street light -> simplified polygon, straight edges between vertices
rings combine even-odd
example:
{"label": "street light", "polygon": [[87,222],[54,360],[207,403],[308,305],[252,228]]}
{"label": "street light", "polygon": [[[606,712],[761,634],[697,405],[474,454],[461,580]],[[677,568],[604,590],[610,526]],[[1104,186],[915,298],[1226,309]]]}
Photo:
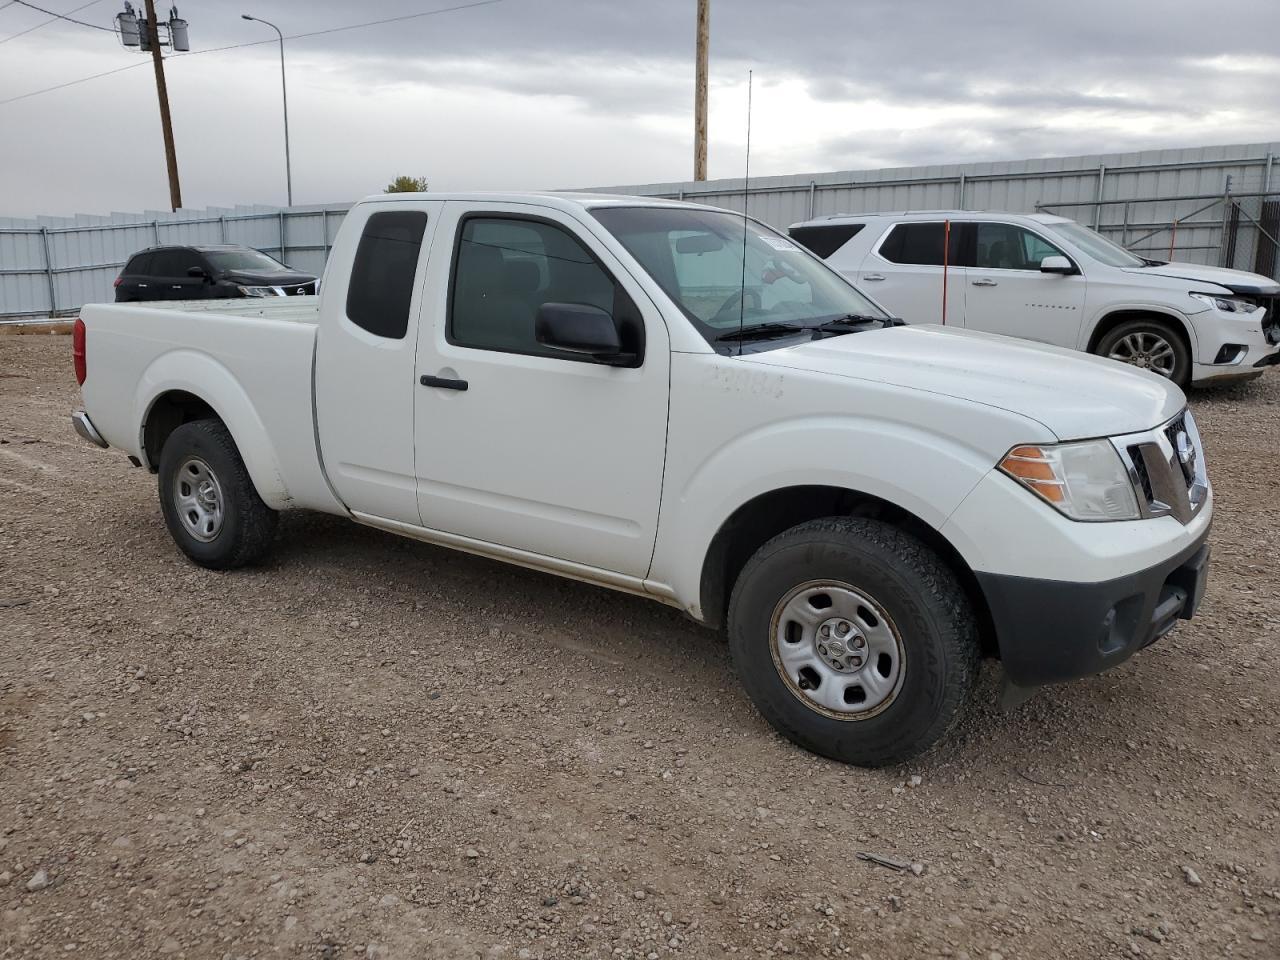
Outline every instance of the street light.
{"label": "street light", "polygon": [[284,132],[286,163],[286,173],[288,205],[293,206],[289,141],[287,95],[287,89],[285,79],[285,66],[283,34],[278,27],[274,24],[248,14],[242,14],[243,19],[262,23],[275,30],[279,38],[281,65],[282,93],[284,116]]}

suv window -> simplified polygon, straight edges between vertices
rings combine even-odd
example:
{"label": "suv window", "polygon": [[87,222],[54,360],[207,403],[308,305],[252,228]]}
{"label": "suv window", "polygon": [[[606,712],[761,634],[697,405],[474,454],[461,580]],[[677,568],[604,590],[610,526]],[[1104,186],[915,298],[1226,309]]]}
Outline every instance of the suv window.
{"label": "suv window", "polygon": [[1024,228],[1010,224],[990,222],[976,222],[975,267],[990,269],[1039,270],[1041,262],[1045,257],[1065,255],[1061,251],[1034,233]]}
{"label": "suv window", "polygon": [[129,275],[150,275],[151,272],[150,267],[153,255],[151,252],[144,252],[136,255],[130,259],[122,272]]}
{"label": "suv window", "polygon": [[186,278],[188,268],[195,266],[204,267],[202,259],[199,254],[192,250],[184,248],[173,248],[154,252],[151,257],[148,272],[151,276],[169,278]]}
{"label": "suv window", "polygon": [[[879,246],[879,254],[888,261],[899,264],[943,266],[944,222],[909,222],[896,224]],[[950,234],[950,247],[948,261],[953,266],[961,266],[960,255],[962,229],[960,223],[952,222]]]}
{"label": "suv window", "polygon": [[402,340],[406,335],[414,283],[422,240],[427,222],[427,214],[421,211],[403,210],[373,213],[364,226],[353,263],[346,304],[347,317],[356,325],[377,336]]}
{"label": "suv window", "polygon": [[794,227],[787,232],[790,237],[821,258],[826,259],[831,256],[865,227],[861,222],[847,224],[828,224]]}
{"label": "suv window", "polygon": [[535,317],[543,303],[556,302],[593,305],[607,311],[618,320],[639,316],[627,295],[597,261],[569,232],[555,225],[537,220],[491,216],[475,216],[465,219],[460,230],[453,269],[448,326],[449,342],[475,348],[583,360],[581,356],[567,354],[535,341]]}

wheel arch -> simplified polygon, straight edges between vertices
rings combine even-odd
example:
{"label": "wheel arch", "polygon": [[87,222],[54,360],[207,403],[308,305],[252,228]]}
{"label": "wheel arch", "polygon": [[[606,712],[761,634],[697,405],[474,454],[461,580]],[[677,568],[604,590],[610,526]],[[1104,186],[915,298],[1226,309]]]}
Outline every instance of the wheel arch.
{"label": "wheel arch", "polygon": [[1112,307],[1096,320],[1090,333],[1085,349],[1089,353],[1094,354],[1102,338],[1122,323],[1135,320],[1156,321],[1167,325],[1180,335],[1187,349],[1191,363],[1195,362],[1197,343],[1194,327],[1185,316],[1175,311],[1154,306],[1135,306]]}
{"label": "wheel arch", "polygon": [[157,358],[141,377],[135,403],[140,459],[148,470],[156,473],[163,444],[177,427],[193,420],[212,417],[222,422],[230,433],[258,494],[267,506],[281,510],[290,499],[267,431],[244,390],[229,370],[206,355],[185,351],[177,351]]}
{"label": "wheel arch", "polygon": [[699,588],[702,623],[717,629],[724,624],[732,587],[751,556],[768,540],[788,529],[808,521],[835,516],[860,517],[879,520],[913,536],[935,550],[957,578],[979,618],[979,633],[983,655],[996,656],[998,651],[992,617],[984,594],[975,574],[958,550],[933,526],[909,510],[880,497],[844,487],[821,485],[801,485],[778,488],[756,496],[741,505],[719,526],[704,555]]}

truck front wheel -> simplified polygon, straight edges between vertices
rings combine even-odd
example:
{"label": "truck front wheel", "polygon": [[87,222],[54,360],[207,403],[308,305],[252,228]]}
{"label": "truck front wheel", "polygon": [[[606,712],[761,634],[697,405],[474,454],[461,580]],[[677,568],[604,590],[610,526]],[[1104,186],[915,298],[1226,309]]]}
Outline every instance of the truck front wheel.
{"label": "truck front wheel", "polygon": [[771,539],[749,560],[734,586],[728,616],[731,651],[741,679],[754,704],[779,733],[808,750],[841,761],[870,767],[902,762],[938,742],[958,718],[977,678],[979,654],[975,613],[955,577],[935,552],[922,542],[883,522],[836,516],[799,525]]}
{"label": "truck front wheel", "polygon": [[167,527],[180,549],[197,564],[212,569],[229,569],[252,564],[269,550],[277,522],[277,513],[262,503],[228,430],[220,420],[204,419],[185,423],[174,430],[163,445],[159,466],[159,496]]}

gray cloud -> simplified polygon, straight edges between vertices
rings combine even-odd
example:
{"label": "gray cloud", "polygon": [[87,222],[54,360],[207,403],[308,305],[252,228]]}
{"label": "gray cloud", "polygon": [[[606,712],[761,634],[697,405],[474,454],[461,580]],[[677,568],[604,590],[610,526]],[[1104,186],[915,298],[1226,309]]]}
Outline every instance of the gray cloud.
{"label": "gray cloud", "polygon": [[[803,4],[758,0],[712,0],[712,89],[740,85],[749,67],[762,91],[798,82],[833,119],[788,129],[783,142],[761,143],[761,174],[1050,155],[1275,138],[1280,121],[1272,47],[1280,22],[1280,4],[1255,0],[1170,0],[1162,5],[1079,0],[1054,5],[996,0],[816,0]],[[694,0],[650,0],[646,3],[508,0],[493,5],[375,27],[288,40],[298,194],[303,201],[348,199],[398,172],[427,172],[439,186],[513,187],[672,180],[688,176]],[[159,205],[154,96],[146,66],[0,108],[0,178],[23,187],[0,196],[0,215]],[[169,72],[188,204],[275,199],[280,176],[274,44],[174,61]],[[274,21],[289,35],[431,9],[427,0],[387,0],[359,6],[328,0],[206,0],[181,6],[197,50],[273,37],[268,28],[239,19],[243,11]],[[59,24],[0,47],[0,98],[140,60],[97,32]],[[732,174],[737,164],[740,118],[712,114],[712,173]],[[15,5],[0,11],[0,37],[42,18]],[[117,7],[114,0],[88,7],[77,16],[106,24]],[[885,122],[886,109],[903,111],[903,124]],[[920,129],[920,111],[941,119]]]}

